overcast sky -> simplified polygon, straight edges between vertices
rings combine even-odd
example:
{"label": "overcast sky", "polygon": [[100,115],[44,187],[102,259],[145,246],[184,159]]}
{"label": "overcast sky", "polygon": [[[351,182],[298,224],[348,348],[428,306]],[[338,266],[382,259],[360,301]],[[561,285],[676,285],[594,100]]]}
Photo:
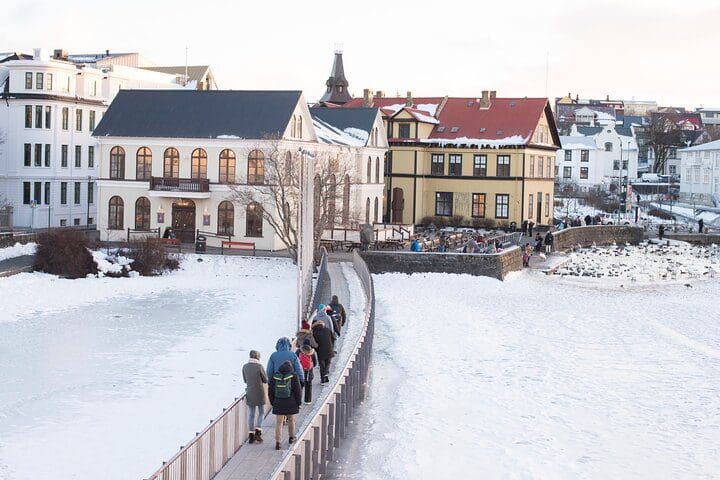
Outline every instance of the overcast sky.
{"label": "overcast sky", "polygon": [[[352,94],[361,97],[363,88],[403,94],[409,90],[418,95],[479,96],[482,89],[498,90],[498,96],[561,96],[571,92],[582,97],[656,100],[662,105],[720,107],[720,0],[557,0],[455,1],[341,0],[269,1],[153,1],[126,0],[121,2],[4,0],[0,50],[32,52],[32,47],[64,48],[75,54],[107,50],[141,52],[160,65],[184,64],[187,44],[190,64],[210,64],[221,89],[302,89],[310,102],[322,96],[336,42],[343,44],[346,73]],[[546,63],[549,67],[546,91]]]}

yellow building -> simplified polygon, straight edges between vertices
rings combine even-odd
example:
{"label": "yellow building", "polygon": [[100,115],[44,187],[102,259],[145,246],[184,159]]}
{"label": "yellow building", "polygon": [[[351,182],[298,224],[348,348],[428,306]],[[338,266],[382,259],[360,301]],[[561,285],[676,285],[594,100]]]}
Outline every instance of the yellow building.
{"label": "yellow building", "polygon": [[483,91],[480,98],[434,97],[413,99],[409,92],[407,98],[393,98],[381,96],[380,91],[374,98],[366,89],[364,98],[354,99],[344,104],[345,109],[366,106],[381,107],[390,145],[385,172],[384,220],[394,223],[419,224],[427,217],[462,217],[463,225],[504,225],[514,222],[519,226],[523,220],[531,220],[539,225],[551,225],[553,217],[555,151],[561,147],[555,122],[547,98],[497,98],[494,92]]}

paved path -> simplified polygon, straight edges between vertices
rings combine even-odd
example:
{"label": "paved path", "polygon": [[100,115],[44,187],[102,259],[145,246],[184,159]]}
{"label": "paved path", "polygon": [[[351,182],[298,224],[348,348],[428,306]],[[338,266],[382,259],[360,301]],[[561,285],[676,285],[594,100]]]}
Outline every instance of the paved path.
{"label": "paved path", "polygon": [[34,255],[24,255],[22,256],[15,257],[0,261],[0,277],[10,276],[18,273],[31,271],[34,260]]}
{"label": "paved path", "polygon": [[[331,388],[337,381],[342,369],[337,367],[345,364],[362,330],[362,314],[365,302],[365,298],[350,298],[350,282],[360,282],[350,262],[332,262],[327,266],[331,278],[332,292],[337,295],[348,311],[348,322],[336,345],[338,353],[331,366],[330,383],[320,385],[317,370],[313,384],[313,405],[301,405],[300,413],[296,417],[296,437],[303,430],[328,396]],[[274,439],[275,415],[269,414],[263,425],[263,433],[264,443],[251,445],[245,443],[212,480],[265,480],[269,478],[287,453],[287,427],[283,431],[282,449],[276,452]]]}

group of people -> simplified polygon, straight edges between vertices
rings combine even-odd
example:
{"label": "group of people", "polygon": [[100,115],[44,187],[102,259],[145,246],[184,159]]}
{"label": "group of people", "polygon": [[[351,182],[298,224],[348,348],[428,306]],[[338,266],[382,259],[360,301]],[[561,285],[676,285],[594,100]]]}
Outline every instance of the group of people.
{"label": "group of people", "polygon": [[300,328],[292,341],[285,337],[278,339],[275,352],[269,357],[266,369],[260,362],[260,352],[251,349],[249,361],[243,366],[242,373],[246,386],[246,401],[248,412],[248,443],[263,443],[262,426],[265,415],[265,407],[269,402],[272,406],[272,413],[276,415],[275,438],[275,449],[281,449],[282,431],[283,424],[288,423],[289,444],[295,443],[295,417],[303,403],[312,404],[312,388],[315,367],[319,367],[320,383],[328,383],[331,360],[337,354],[335,343],[347,321],[347,312],[335,294],[328,305],[321,304],[310,318],[310,322],[303,320]]}
{"label": "group of people", "polygon": [[529,267],[529,262],[534,250],[535,253],[543,253],[548,254],[552,253],[554,238],[552,231],[549,229],[543,238],[538,231],[534,239],[535,244],[534,249],[529,242],[526,243],[522,254],[523,267]]}
{"label": "group of people", "polygon": [[483,235],[479,235],[475,237],[470,236],[463,249],[463,253],[471,253],[492,254],[501,252],[503,249],[502,244],[499,239],[492,240],[486,239]]}

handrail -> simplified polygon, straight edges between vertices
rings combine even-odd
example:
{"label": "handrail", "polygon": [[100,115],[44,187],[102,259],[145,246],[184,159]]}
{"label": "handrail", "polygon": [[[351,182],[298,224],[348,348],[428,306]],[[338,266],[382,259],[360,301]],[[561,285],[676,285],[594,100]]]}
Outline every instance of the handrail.
{"label": "handrail", "polygon": [[232,235],[228,234],[226,235],[220,234],[213,232],[201,231],[203,230],[196,229],[196,238],[197,240],[197,236],[202,235],[212,238],[218,238],[223,239],[227,238],[227,241],[232,241]]}
{"label": "handrail", "polygon": [[270,477],[271,480],[288,478],[299,479],[317,478],[325,473],[327,463],[332,460],[334,449],[340,446],[340,439],[346,436],[347,428],[357,404],[364,398],[372,348],[374,329],[375,308],[374,288],[369,269],[356,250],[353,254],[353,266],[360,280],[366,295],[366,305],[363,329],[355,345],[352,353],[344,365],[341,375],[326,398],[325,402],[311,419],[304,430],[297,435],[297,440],[283,456],[281,462]]}

